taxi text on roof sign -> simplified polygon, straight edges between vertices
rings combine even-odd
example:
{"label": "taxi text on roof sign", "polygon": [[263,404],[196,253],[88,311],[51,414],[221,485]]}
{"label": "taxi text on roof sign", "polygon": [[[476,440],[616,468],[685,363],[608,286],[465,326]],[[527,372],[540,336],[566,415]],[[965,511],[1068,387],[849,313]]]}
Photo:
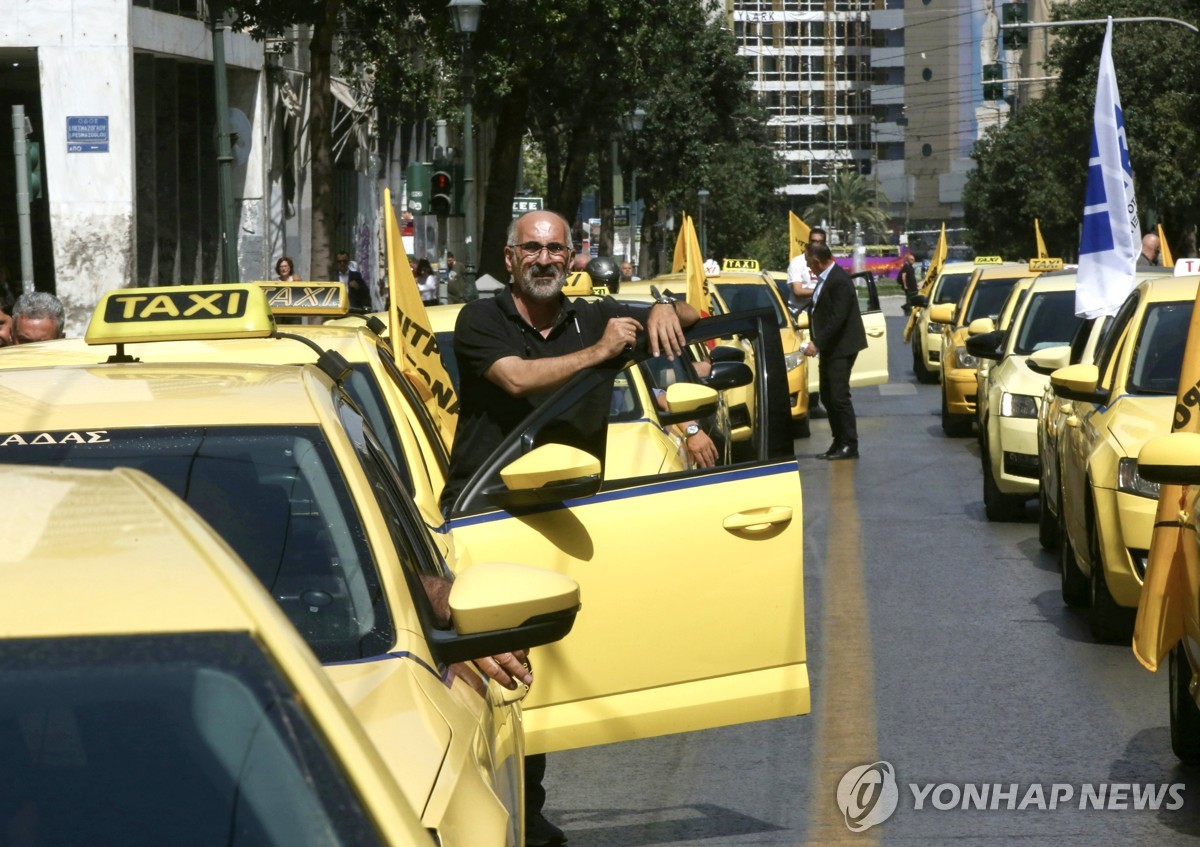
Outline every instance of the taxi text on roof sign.
{"label": "taxi text on roof sign", "polygon": [[90,345],[132,343],[175,340],[197,340],[227,338],[268,337],[275,331],[274,319],[263,290],[257,286],[239,284],[119,289],[105,293],[96,307],[85,335],[85,341]]}
{"label": "taxi text on roof sign", "polygon": [[974,264],[979,265],[996,265],[1003,264],[1003,260],[1001,256],[977,256],[974,260]]}
{"label": "taxi text on roof sign", "polygon": [[1174,276],[1180,276],[1200,274],[1200,259],[1196,258],[1179,258],[1175,260],[1174,271]]}
{"label": "taxi text on roof sign", "polygon": [[1029,260],[1028,267],[1030,271],[1054,271],[1063,269],[1063,262],[1061,258],[1037,258]]}
{"label": "taxi text on roof sign", "polygon": [[348,296],[345,284],[339,281],[297,282],[258,281],[254,284],[261,288],[267,296],[268,304],[276,315],[296,316],[303,315],[321,315],[344,316],[349,312]]}
{"label": "taxi text on roof sign", "polygon": [[739,271],[756,272],[760,271],[760,265],[758,260],[750,259],[724,259],[722,267],[722,271]]}

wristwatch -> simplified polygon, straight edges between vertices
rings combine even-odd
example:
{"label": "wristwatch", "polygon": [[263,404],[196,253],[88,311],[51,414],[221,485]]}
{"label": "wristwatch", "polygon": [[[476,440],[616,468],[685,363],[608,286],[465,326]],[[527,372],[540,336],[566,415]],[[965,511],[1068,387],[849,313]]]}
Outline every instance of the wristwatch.
{"label": "wristwatch", "polygon": [[651,287],[651,293],[654,298],[654,305],[663,304],[674,306],[674,299],[667,295],[660,292],[656,285]]}
{"label": "wristwatch", "polygon": [[701,428],[698,424],[692,423],[687,425],[684,431],[685,433],[685,438],[689,438],[694,435],[700,432]]}

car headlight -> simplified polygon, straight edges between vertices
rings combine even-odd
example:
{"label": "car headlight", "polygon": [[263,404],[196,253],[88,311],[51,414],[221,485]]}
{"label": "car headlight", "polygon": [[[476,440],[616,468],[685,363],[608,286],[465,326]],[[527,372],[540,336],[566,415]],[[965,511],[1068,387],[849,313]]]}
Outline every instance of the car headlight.
{"label": "car headlight", "polygon": [[931,334],[940,335],[942,329],[942,325],[931,321],[927,325],[927,333]]}
{"label": "car headlight", "polygon": [[793,370],[799,367],[804,358],[804,354],[800,351],[785,354],[785,366],[787,371]]}
{"label": "car headlight", "polygon": [[1156,500],[1159,496],[1160,487],[1158,483],[1147,481],[1137,473],[1137,460],[1133,458],[1123,458],[1119,460],[1117,486],[1118,491],[1132,494]]}
{"label": "car headlight", "polygon": [[960,368],[978,368],[980,362],[979,358],[969,353],[965,346],[957,346],[954,351],[955,360]]}
{"label": "car headlight", "polygon": [[1002,417],[1027,418],[1036,418],[1038,412],[1036,400],[1032,395],[1012,394],[1003,391],[1001,398],[1000,413]]}

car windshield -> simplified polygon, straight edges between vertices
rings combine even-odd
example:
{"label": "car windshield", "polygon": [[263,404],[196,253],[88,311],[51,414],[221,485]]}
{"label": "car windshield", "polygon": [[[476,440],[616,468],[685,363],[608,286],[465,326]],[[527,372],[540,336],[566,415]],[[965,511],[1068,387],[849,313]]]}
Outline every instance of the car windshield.
{"label": "car windshield", "polygon": [[1044,348],[1069,344],[1083,319],[1075,317],[1075,291],[1069,290],[1033,294],[1028,305],[1012,351],[1019,355],[1027,355]]}
{"label": "car windshield", "polygon": [[777,325],[782,328],[788,327],[788,320],[781,306],[769,287],[763,284],[716,283],[715,288],[731,312],[747,311],[756,309],[771,308],[775,313]]}
{"label": "car windshield", "polygon": [[942,275],[937,289],[934,293],[933,304],[950,303],[957,303],[963,292],[973,272],[962,272],[960,273],[950,273]]}
{"label": "car windshield", "polygon": [[159,635],[0,640],[0,785],[0,816],[32,837],[8,843],[121,845],[129,847],[187,844],[296,847],[303,845],[379,844],[379,840],[356,797],[294,691],[249,633],[193,633]]}
{"label": "car windshield", "polygon": [[185,500],[227,541],[261,581],[322,661],[343,661],[378,654],[392,644],[392,626],[363,525],[322,432],[314,426],[203,427],[116,429],[69,432],[0,434],[0,454],[5,462],[102,469],[124,466],[141,469]]}
{"label": "car windshield", "polygon": [[1018,277],[980,280],[977,284],[967,308],[965,318],[960,324],[964,326],[981,317],[997,318]]}
{"label": "car windshield", "polygon": [[1193,308],[1193,301],[1150,303],[1146,308],[1138,340],[1134,352],[1127,388],[1131,393],[1176,395],[1186,340]]}

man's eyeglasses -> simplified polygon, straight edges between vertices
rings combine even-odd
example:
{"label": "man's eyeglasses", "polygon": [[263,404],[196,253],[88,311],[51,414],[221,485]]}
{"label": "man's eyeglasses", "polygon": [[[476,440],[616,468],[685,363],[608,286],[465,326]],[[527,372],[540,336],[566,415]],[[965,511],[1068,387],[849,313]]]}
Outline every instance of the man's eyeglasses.
{"label": "man's eyeglasses", "polygon": [[519,244],[513,244],[508,246],[518,249],[527,254],[536,255],[540,254],[543,250],[553,257],[558,257],[565,256],[571,248],[567,245],[557,242],[552,242],[547,244],[543,244],[535,241],[530,241]]}

